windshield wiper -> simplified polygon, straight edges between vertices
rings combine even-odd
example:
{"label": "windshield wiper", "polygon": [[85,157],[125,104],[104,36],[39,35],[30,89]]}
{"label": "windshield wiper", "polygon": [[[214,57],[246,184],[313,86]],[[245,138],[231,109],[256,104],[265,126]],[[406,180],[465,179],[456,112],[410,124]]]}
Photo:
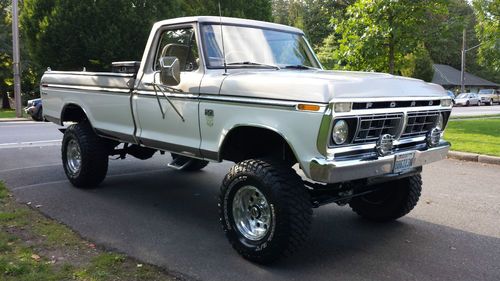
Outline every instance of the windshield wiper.
{"label": "windshield wiper", "polygon": [[300,65],[287,65],[283,68],[288,69],[311,69],[313,68],[308,66],[302,65],[298,64]]}
{"label": "windshield wiper", "polygon": [[280,67],[276,65],[266,64],[254,62],[246,61],[242,61],[244,62],[234,62],[226,64],[228,65],[246,65],[259,66],[263,66],[277,69],[278,70],[282,69]]}

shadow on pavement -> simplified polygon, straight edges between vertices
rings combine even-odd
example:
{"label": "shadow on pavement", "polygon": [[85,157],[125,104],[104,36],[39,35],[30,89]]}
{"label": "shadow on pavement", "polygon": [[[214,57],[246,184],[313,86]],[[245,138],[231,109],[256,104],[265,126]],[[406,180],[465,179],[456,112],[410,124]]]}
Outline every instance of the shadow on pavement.
{"label": "shadow on pavement", "polygon": [[259,266],[240,258],[227,242],[218,222],[217,198],[220,182],[229,165],[217,165],[200,172],[190,173],[168,170],[131,176],[120,176],[106,179],[101,188],[90,190],[77,190],[65,182],[14,191],[19,200],[43,205],[41,211],[68,225],[87,238],[150,263],[162,266],[173,272],[181,272],[193,279],[210,280],[380,280],[500,280],[500,239],[476,234],[407,217],[396,222],[384,224],[371,223],[359,218],[347,208],[331,205],[314,210],[314,221],[309,241],[303,249],[290,258],[282,260],[271,266]]}

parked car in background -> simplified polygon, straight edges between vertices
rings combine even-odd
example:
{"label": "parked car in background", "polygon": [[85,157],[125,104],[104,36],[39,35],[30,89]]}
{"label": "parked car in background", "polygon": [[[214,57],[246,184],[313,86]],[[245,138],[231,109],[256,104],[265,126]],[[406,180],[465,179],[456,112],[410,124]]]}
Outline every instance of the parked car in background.
{"label": "parked car in background", "polygon": [[459,94],[455,99],[455,105],[459,105],[466,106],[475,105],[479,106],[480,104],[480,100],[478,95],[474,93],[461,93],[463,94]]}
{"label": "parked car in background", "polygon": [[455,103],[455,95],[452,91],[448,90],[446,91],[447,95],[452,99],[453,106]]}
{"label": "parked car in background", "polygon": [[24,109],[26,113],[27,114],[31,116],[33,120],[38,121],[42,121],[44,120],[43,115],[43,111],[42,102],[41,98],[36,98],[38,99],[28,100],[27,107]]}
{"label": "parked car in background", "polygon": [[480,102],[484,104],[491,105],[495,102],[498,103],[500,103],[500,92],[499,90],[491,89],[481,89],[478,94],[480,98]]}

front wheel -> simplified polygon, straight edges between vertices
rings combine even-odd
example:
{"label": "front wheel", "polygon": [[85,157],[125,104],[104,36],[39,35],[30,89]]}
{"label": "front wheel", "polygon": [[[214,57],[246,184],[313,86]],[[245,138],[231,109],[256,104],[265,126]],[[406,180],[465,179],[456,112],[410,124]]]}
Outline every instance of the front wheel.
{"label": "front wheel", "polygon": [[246,259],[259,263],[269,263],[281,257],[290,255],[306,240],[312,218],[312,205],[309,195],[300,178],[295,171],[283,163],[278,163],[267,160],[247,160],[234,165],[223,181],[219,203],[219,212],[222,226],[230,243],[236,251]]}
{"label": "front wheel", "polygon": [[107,173],[108,165],[108,151],[105,141],[95,134],[88,122],[71,125],[67,128],[64,134],[62,145],[62,160],[65,173],[70,182],[76,187],[85,188],[95,187],[103,181]]}
{"label": "front wheel", "polygon": [[363,196],[353,198],[349,204],[353,211],[362,217],[370,220],[379,221],[389,221],[397,219],[409,213],[416,205],[421,194],[422,184],[421,174],[393,181],[380,184],[377,190],[373,192]]}

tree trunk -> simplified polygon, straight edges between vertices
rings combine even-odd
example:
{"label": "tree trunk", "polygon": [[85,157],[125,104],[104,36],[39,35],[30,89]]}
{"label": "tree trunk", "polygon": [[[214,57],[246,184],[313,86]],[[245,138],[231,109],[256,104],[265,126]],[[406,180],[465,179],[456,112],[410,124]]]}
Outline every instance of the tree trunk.
{"label": "tree trunk", "polygon": [[389,72],[390,74],[394,74],[395,62],[395,56],[394,39],[392,34],[391,32],[391,36],[389,46]]}
{"label": "tree trunk", "polygon": [[391,29],[389,36],[389,45],[388,43],[389,51],[388,58],[389,68],[389,72],[390,74],[394,74],[395,62],[395,45],[394,28],[397,28],[393,26],[393,18],[392,13],[390,13],[388,18],[388,22]]}
{"label": "tree trunk", "polygon": [[7,92],[3,92],[2,95],[2,109],[11,109],[9,101],[9,98]]}

